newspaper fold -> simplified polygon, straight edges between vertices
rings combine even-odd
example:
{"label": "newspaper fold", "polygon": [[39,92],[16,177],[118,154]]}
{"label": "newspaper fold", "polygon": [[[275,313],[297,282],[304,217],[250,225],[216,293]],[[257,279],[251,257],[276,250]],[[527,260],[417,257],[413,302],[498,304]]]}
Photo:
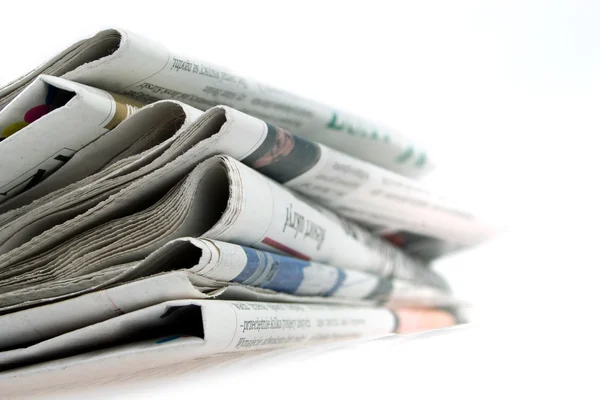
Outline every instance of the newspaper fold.
{"label": "newspaper fold", "polygon": [[[91,284],[86,282],[87,288],[79,284],[74,288],[68,287],[69,282],[63,279],[62,286],[56,286],[54,291],[46,290],[46,294],[52,293],[56,296],[20,304],[14,301],[20,307],[3,307],[0,311],[0,330],[4,333],[0,338],[0,350],[11,348],[43,340],[126,313],[166,301],[182,299],[219,299],[289,303],[301,303],[355,306],[366,306],[387,305],[395,309],[406,307],[446,309],[455,312],[466,304],[440,290],[418,286],[397,280],[393,281],[394,289],[390,298],[383,301],[371,299],[355,299],[340,297],[299,296],[235,283],[217,281],[205,278],[190,270],[179,270],[161,273],[131,281],[127,281],[135,272],[135,265],[131,265],[119,272],[111,282],[99,281]],[[41,296],[33,285],[30,289],[30,294]],[[179,265],[180,260],[170,260],[172,265]],[[63,293],[71,292],[70,297],[59,295]],[[73,297],[75,288],[82,290]],[[30,308],[19,309],[24,305]],[[125,282],[118,285],[114,282]],[[93,276],[89,281],[94,282]]]}
{"label": "newspaper fold", "polygon": [[[198,144],[205,146],[207,150],[216,149],[237,159],[288,188],[303,194],[389,239],[410,253],[425,259],[431,259],[449,251],[478,244],[490,238],[494,232],[494,228],[448,199],[435,194],[417,182],[351,156],[294,135],[280,128],[225,106],[220,106],[207,110],[201,124],[192,124],[189,129],[196,132],[195,136],[208,138]],[[224,121],[218,133],[212,135],[202,132],[209,120]]]}
{"label": "newspaper fold", "polygon": [[43,202],[47,202],[86,184],[100,182],[140,168],[150,163],[169,147],[179,132],[201,112],[180,103],[158,102],[140,109],[140,116],[136,114],[126,121],[80,150],[59,169],[32,188],[5,202],[0,205],[0,220],[5,222],[27,213],[42,202],[33,202],[43,197]]}
{"label": "newspaper fold", "polygon": [[[132,182],[165,165],[193,147],[194,141],[182,134],[192,122],[196,122],[201,112],[180,102],[162,101],[145,107],[104,136],[82,150],[57,171],[35,187],[0,206],[0,222],[0,254],[19,246],[38,234],[51,227],[72,218],[94,206]],[[194,162],[198,162],[204,158],[196,158]]]}
{"label": "newspaper fold", "polygon": [[173,53],[163,46],[133,33],[115,29],[109,29],[76,43],[28,74],[0,89],[0,110],[18,94],[24,86],[40,74],[61,76],[67,79],[125,95],[147,103],[162,99],[176,99],[203,110],[219,104],[229,105],[288,129],[299,135],[397,172],[414,177],[418,176],[431,169],[432,165],[425,152],[415,146],[411,140],[397,132],[336,109],[316,103],[248,79],[221,67]]}
{"label": "newspaper fold", "polygon": [[[107,393],[107,387],[117,387],[122,393],[123,385],[127,385],[138,393],[140,385],[144,385],[152,396],[161,398],[171,396],[174,385],[165,385],[159,395],[154,392],[158,379],[175,379],[192,374],[195,379],[202,379],[208,383],[214,383],[215,376],[227,385],[236,374],[251,368],[287,365],[300,362],[314,364],[315,357],[326,356],[333,351],[341,352],[340,362],[347,362],[357,355],[357,346],[365,347],[363,353],[367,355],[368,348],[376,349],[378,355],[369,359],[375,361],[389,358],[390,349],[396,352],[400,349],[393,343],[400,344],[404,348],[412,343],[441,339],[439,349],[454,345],[457,358],[465,344],[479,336],[468,336],[476,328],[471,325],[459,325],[415,334],[387,335],[325,343],[299,347],[243,352],[226,353],[198,359],[195,352],[198,339],[194,337],[181,337],[157,344],[155,340],[141,341],[16,369],[0,373],[0,391],[8,398],[48,397],[48,393],[65,398],[65,394],[75,394],[69,398],[82,397],[81,393],[88,394],[95,389],[95,393]],[[343,365],[337,362],[320,369],[318,373],[328,373],[324,380],[329,379],[328,368]],[[237,392],[242,396],[248,396],[248,385],[240,385]],[[380,369],[374,369],[370,376],[382,383]],[[254,370],[254,381],[261,381],[266,375]],[[305,392],[309,398],[314,392],[314,385],[307,385]],[[447,337],[456,335],[464,339],[449,343]],[[289,381],[292,386],[297,383],[297,374],[292,374]],[[387,376],[394,379],[398,374],[395,368]],[[354,375],[357,379],[363,376],[364,367]],[[333,392],[339,393],[338,386],[331,387]],[[416,351],[417,357],[421,357],[423,351]],[[254,391],[259,397],[265,391]],[[400,329],[405,325],[401,316]],[[429,361],[412,358],[420,363]],[[406,371],[411,371],[411,365],[406,365]],[[286,367],[279,376],[288,372]],[[346,391],[351,394],[355,386]],[[403,358],[404,364],[411,361]],[[347,369],[355,367],[353,362]],[[481,332],[474,333],[480,336]]]}
{"label": "newspaper fold", "polygon": [[[0,111],[0,131],[9,136],[0,142],[0,159],[2,163],[0,170],[0,203],[33,187],[63,166],[83,148],[96,140],[135,112],[143,104],[125,97],[51,76],[41,75],[23,90],[10,104]],[[20,128],[10,129],[18,123]],[[11,129],[10,136],[5,132]]]}
{"label": "newspaper fold", "polygon": [[33,238],[24,245],[0,256],[0,294],[25,289],[34,284],[51,282],[57,278],[73,278],[123,264],[141,260],[170,240],[183,236],[201,236],[294,256],[303,259],[400,279],[422,285],[443,285],[430,269],[406,255],[399,249],[350,222],[339,218],[329,210],[312,205],[265,177],[228,156],[215,156],[201,163],[182,180],[175,162],[135,182],[84,213]]}
{"label": "newspaper fold", "polygon": [[28,346],[0,352],[0,371],[45,360],[60,358],[118,344],[143,340],[154,339],[156,344],[176,340],[181,337],[195,337],[197,356],[262,349],[271,349],[294,345],[303,345],[328,341],[383,335],[395,331],[398,323],[396,316],[392,311],[382,308],[349,307],[302,304],[288,304],[230,301],[196,300],[191,299],[170,301],[150,306],[74,330]]}
{"label": "newspaper fold", "polygon": [[[174,292],[187,294],[176,298],[212,298],[242,300],[287,302],[309,302],[313,303],[368,305],[385,304],[395,308],[402,307],[448,308],[464,307],[468,305],[444,289],[420,285],[397,279],[391,281],[392,289],[386,298],[382,295],[380,299],[360,298],[353,293],[329,297],[288,294],[269,289],[232,282],[218,281],[204,277],[190,270],[179,270],[187,266],[184,260],[176,259],[168,260],[169,269],[179,269],[169,272],[157,272],[149,277],[150,273],[141,273],[140,271],[157,262],[159,266],[166,268],[153,254],[140,263],[131,263],[80,276],[76,278],[65,278],[46,283],[34,284],[26,288],[6,293],[0,295],[0,314],[20,310],[32,309],[38,306],[109,288],[116,285],[127,285],[132,279],[141,282],[145,294],[162,297]],[[155,254],[163,254],[167,247],[158,250]],[[153,282],[162,282],[155,286]]]}
{"label": "newspaper fold", "polygon": [[[183,260],[181,266],[203,277],[226,283],[231,282],[301,296],[339,297],[353,299],[369,299],[383,301],[389,300],[393,294],[394,288],[392,281],[369,273],[351,270],[295,258],[225,242],[200,238],[182,238],[169,243],[141,263],[150,264],[147,268],[166,270],[173,260]],[[437,278],[437,282],[427,282],[430,286],[444,288],[444,283],[440,276],[431,274],[431,279]]]}

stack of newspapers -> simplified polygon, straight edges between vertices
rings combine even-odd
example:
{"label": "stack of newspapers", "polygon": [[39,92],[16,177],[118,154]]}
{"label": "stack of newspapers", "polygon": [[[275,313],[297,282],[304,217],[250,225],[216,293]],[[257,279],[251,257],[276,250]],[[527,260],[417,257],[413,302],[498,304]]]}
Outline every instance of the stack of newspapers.
{"label": "stack of newspapers", "polygon": [[460,323],[463,302],[453,295],[444,279],[431,268],[432,261],[448,253],[477,245],[491,238],[495,229],[448,199],[435,194],[414,179],[434,168],[425,151],[404,135],[342,111],[284,92],[207,62],[175,54],[154,41],[123,30],[109,29],[76,43],[26,75],[0,88],[0,371],[68,365],[109,358],[142,360],[148,366],[208,355],[278,348],[444,327]]}

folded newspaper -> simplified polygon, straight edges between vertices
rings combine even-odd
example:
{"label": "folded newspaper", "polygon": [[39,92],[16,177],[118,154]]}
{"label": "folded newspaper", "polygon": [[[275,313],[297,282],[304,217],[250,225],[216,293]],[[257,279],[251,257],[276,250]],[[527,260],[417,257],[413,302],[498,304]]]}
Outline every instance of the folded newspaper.
{"label": "folded newspaper", "polygon": [[[101,273],[89,274],[83,279],[62,279],[51,285],[37,285],[21,291],[10,298],[3,296],[3,304],[10,300],[19,307],[29,307],[20,312],[10,313],[0,318],[0,326],[6,334],[0,341],[0,348],[47,338],[66,328],[71,329],[100,321],[94,316],[97,311],[102,318],[108,318],[160,302],[185,298],[254,300],[289,303],[293,302],[372,306],[387,304],[396,307],[410,306],[448,308],[460,306],[461,302],[451,296],[447,289],[420,286],[399,280],[390,281],[373,275],[291,258],[228,243],[205,239],[181,238],[169,243],[139,263],[105,270]],[[36,301],[16,302],[20,299],[31,299],[44,294],[48,295],[42,300],[52,300],[42,307],[30,308]],[[83,295],[57,302],[63,293]],[[4,306],[2,312],[13,311],[14,307]],[[32,329],[28,333],[21,329]]]}
{"label": "folded newspaper", "polygon": [[48,229],[42,229],[70,212],[55,212],[58,201],[47,203],[49,211],[45,219],[36,210],[24,215],[31,223],[20,230],[12,229],[22,218],[6,224],[0,233],[7,251],[0,256],[0,294],[38,283],[46,282],[62,273],[68,276],[96,271],[108,267],[140,260],[170,240],[183,236],[202,236],[281,253],[347,268],[423,283],[431,282],[432,271],[391,244],[327,210],[310,203],[228,156],[215,156],[199,164],[189,151],[167,165],[124,187],[118,192],[100,202],[89,200],[88,192],[97,193],[93,184],[57,199],[93,206],[86,211]]}
{"label": "folded newspaper", "polygon": [[37,78],[21,92],[19,96],[0,111],[0,129],[2,133],[0,144],[0,157],[2,164],[0,171],[0,203],[33,187],[64,165],[75,154],[134,113],[142,104],[133,100],[101,90],[54,77],[44,75]]}
{"label": "folded newspaper", "polygon": [[[128,343],[130,347],[140,340],[156,339],[146,343],[158,344],[184,336],[194,340],[184,345],[197,356],[234,351],[279,347],[387,333],[417,330],[432,319],[433,327],[456,323],[456,318],[451,311],[461,304],[444,290],[418,286],[396,280],[390,283],[376,276],[294,259],[226,243],[204,239],[182,238],[168,244],[140,263],[111,271],[101,276],[88,276],[86,281],[64,280],[53,287],[30,287],[31,292],[40,290],[47,295],[54,295],[51,303],[31,308],[35,301],[18,304],[29,308],[0,316],[0,371],[52,359],[65,357],[94,349]],[[72,284],[79,290],[79,296],[59,301],[61,284],[73,294]],[[227,347],[221,345],[230,340],[218,341],[206,330],[216,331],[214,337],[236,338]],[[433,307],[447,311],[445,316],[425,311]],[[289,312],[305,322],[284,321]],[[198,301],[215,298],[238,300],[230,303],[218,300],[206,302]],[[154,352],[157,348],[145,346],[137,351]],[[220,310],[213,316],[205,312],[206,308]],[[373,306],[387,304],[394,312]],[[15,311],[5,307],[2,311]]]}
{"label": "folded newspaper", "polygon": [[132,311],[54,336],[30,346],[14,348],[0,352],[0,371],[50,359],[61,358],[97,348],[117,345],[127,341],[153,340],[157,344],[184,336],[195,338],[196,345],[191,350],[198,356],[220,353],[253,350],[360,337],[388,334],[397,331],[398,320],[394,312],[381,308],[351,307],[302,304],[284,304],[255,302],[190,300],[168,301]]}
{"label": "folded newspaper", "polygon": [[0,110],[4,107],[22,91],[25,86],[40,74],[60,76],[70,80],[124,95],[148,103],[161,99],[176,99],[203,110],[222,103],[231,106],[290,130],[302,136],[408,176],[418,176],[431,169],[432,165],[425,152],[414,145],[412,140],[399,133],[331,107],[319,104],[249,79],[224,68],[209,63],[173,53],[160,44],[130,32],[118,29],[107,29],[89,38],[76,43],[29,73],[0,89]]}
{"label": "folded newspaper", "polygon": [[[26,214],[40,225],[47,218],[42,203],[48,205],[53,201],[52,211],[57,214],[57,196],[72,190],[73,186],[65,188],[70,183],[81,187],[90,184],[108,185],[108,179],[114,183],[109,194],[121,187],[117,182],[127,182],[160,168],[180,155],[199,161],[216,154],[227,154],[291,189],[304,195],[367,227],[378,235],[385,237],[409,253],[424,259],[431,259],[453,250],[475,245],[490,238],[495,229],[448,199],[434,194],[421,185],[409,179],[318,144],[293,135],[275,126],[225,106],[214,107],[204,113],[176,101],[164,101],[149,105],[136,115],[77,154],[74,159],[41,183],[0,206],[0,211],[13,210],[0,217],[0,222],[6,223]],[[129,143],[137,138],[147,146],[128,150]],[[8,248],[0,233],[0,251]],[[74,216],[81,209],[71,208],[71,212],[63,218]],[[24,220],[13,221],[13,225],[23,229]],[[31,200],[53,191],[55,192],[30,204]],[[153,138],[155,146],[149,149],[148,137]],[[132,166],[116,173],[128,161]],[[95,172],[99,172],[78,183],[77,180]],[[103,167],[111,164],[111,159],[117,164],[101,171]],[[122,156],[119,164],[114,156],[118,153]],[[16,230],[7,230],[6,235],[13,235]],[[41,231],[29,226],[36,234]],[[134,168],[139,169],[123,177]],[[32,211],[36,207],[41,214]]]}
{"label": "folded newspaper", "polygon": [[106,30],[73,46],[25,76],[0,90],[0,287],[0,371],[61,359],[94,358],[97,351],[113,355],[134,352],[153,362],[166,347],[193,356],[266,349],[440,327],[461,322],[461,309],[467,304],[453,295],[444,279],[433,270],[428,262],[451,251],[477,245],[493,237],[494,228],[445,197],[439,196],[405,175],[416,176],[431,168],[426,156],[401,136],[334,109],[268,87],[209,64],[174,55],[161,46],[123,30]]}

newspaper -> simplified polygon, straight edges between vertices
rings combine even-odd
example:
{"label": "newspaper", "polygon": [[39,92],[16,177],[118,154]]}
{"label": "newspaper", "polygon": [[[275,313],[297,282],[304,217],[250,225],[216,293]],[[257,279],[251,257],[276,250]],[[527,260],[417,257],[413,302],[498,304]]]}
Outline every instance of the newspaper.
{"label": "newspaper", "polygon": [[[195,357],[251,350],[261,350],[410,331],[458,323],[463,303],[452,295],[446,283],[425,262],[447,250],[476,244],[490,236],[492,229],[458,207],[396,173],[417,176],[432,168],[425,154],[405,138],[353,116],[252,81],[215,66],[174,55],[161,46],[127,32],[109,29],[74,45],[24,77],[0,89],[0,158],[0,292],[0,371],[68,357],[95,358],[89,351],[134,352],[151,362],[167,347]],[[273,123],[300,134],[294,136]]]}
{"label": "newspaper", "polygon": [[[278,292],[304,296],[337,297],[353,299],[369,299],[387,301],[394,296],[394,282],[369,273],[347,269],[282,255],[225,242],[200,238],[181,238],[169,243],[156,255],[148,257],[142,264],[149,264],[147,268],[163,270],[171,265],[171,260],[185,260],[182,266],[203,277],[223,282],[229,282],[272,290]],[[441,277],[427,269],[422,272],[426,286],[437,288],[443,291],[450,291],[448,287]]]}
{"label": "newspaper", "polygon": [[7,137],[0,141],[0,157],[2,164],[0,171],[0,203],[33,187],[69,161],[79,150],[93,142],[135,112],[142,104],[126,97],[54,77],[41,75],[29,85],[7,106],[0,111],[0,131]]}
{"label": "newspaper", "polygon": [[11,349],[0,352],[0,370],[81,353],[87,351],[129,342],[152,339],[156,345],[175,342],[180,338],[194,338],[194,346],[188,349],[199,356],[242,351],[269,349],[329,341],[381,335],[394,332],[397,328],[398,321],[394,311],[382,308],[349,307],[301,304],[287,304],[252,302],[200,300],[189,299],[168,301],[137,310],[62,334],[26,347]]}
{"label": "newspaper", "polygon": [[[360,223],[380,235],[386,237],[412,254],[416,254],[423,258],[431,259],[451,250],[476,245],[490,238],[494,232],[494,228],[447,198],[435,194],[415,181],[314,142],[295,136],[280,128],[242,113],[229,107],[221,106],[207,111],[201,124],[195,124],[190,127],[200,137],[207,137],[203,145],[232,156],[270,178],[327,206],[344,216]],[[210,135],[202,132],[207,120],[224,121],[218,133]]]}
{"label": "newspaper", "polygon": [[262,175],[227,156],[215,156],[201,163],[186,176],[180,176],[186,169],[186,157],[181,158],[133,183],[82,214],[48,230],[0,257],[0,295],[24,289],[32,285],[51,282],[58,277],[73,278],[123,264],[141,260],[170,240],[183,236],[201,236],[294,256],[298,258],[371,273],[381,276],[391,276],[409,282],[430,286],[439,282],[430,276],[434,273],[421,263],[407,256],[399,249],[352,223],[338,217],[329,210],[310,204]]}
{"label": "newspaper", "polygon": [[[197,121],[201,112],[180,102],[162,101],[144,107],[117,127],[82,150],[57,171],[33,188],[0,205],[0,253],[7,248],[14,248],[50,227],[74,217],[97,204],[126,185],[164,166],[193,147],[193,141],[183,134],[191,123]],[[196,158],[197,163],[204,158]]]}
{"label": "newspaper", "polygon": [[164,46],[130,32],[114,29],[108,29],[75,44],[23,77],[0,89],[0,109],[18,94],[25,85],[41,73],[59,76],[78,82],[125,95],[147,103],[162,99],[176,99],[203,110],[222,103],[231,106],[285,128],[301,136],[407,176],[417,177],[431,169],[432,164],[426,153],[403,134],[334,108],[316,103],[272,87],[259,83],[218,66],[171,52]]}
{"label": "newspaper", "polygon": [[[87,293],[83,290],[75,295],[61,297],[58,290],[52,293],[56,296],[45,300],[52,300],[43,304],[34,301],[18,304],[30,308],[4,307],[0,310],[0,330],[4,333],[0,338],[0,350],[18,347],[43,340],[137,310],[167,301],[185,299],[206,299],[260,301],[264,302],[321,304],[370,307],[385,305],[396,310],[404,308],[431,308],[446,309],[458,316],[457,312],[464,307],[465,303],[440,290],[428,289],[429,294],[422,288],[406,282],[394,281],[395,290],[389,300],[364,299],[360,300],[338,297],[298,296],[234,283],[214,281],[203,277],[189,269],[178,269],[107,287],[104,281],[98,281],[95,286],[87,284]],[[72,291],[67,281],[63,281],[62,288]],[[35,287],[30,287],[30,293],[38,295]],[[131,273],[133,268],[129,268],[126,272]],[[179,267],[179,260],[173,262]]]}
{"label": "newspaper", "polygon": [[[57,170],[30,189],[0,204],[0,223],[4,224],[26,214],[42,203],[46,203],[87,184],[101,185],[107,180],[117,180],[123,175],[142,173],[165,164],[169,159],[160,157],[176,141],[179,134],[192,122],[196,121],[201,112],[180,102],[161,101],[144,107],[114,129],[106,133],[80,150]],[[34,201],[43,197],[43,201],[37,202]]]}
{"label": "newspaper", "polygon": [[[198,111],[177,101],[163,101],[145,107],[102,138],[106,146],[93,146],[78,159],[73,159],[51,177],[50,181],[60,174],[62,186],[72,184],[27,205],[0,215],[0,254],[14,249],[51,227],[83,213],[134,181],[162,168],[177,159],[180,166],[184,164],[187,172],[197,163],[215,154],[228,154],[292,189],[312,197],[314,201],[324,204],[372,229],[379,235],[383,235],[410,254],[416,255],[423,259],[430,259],[455,249],[474,245],[490,237],[494,233],[492,228],[446,199],[435,195],[413,181],[325,147],[292,135],[260,120],[225,106],[215,107],[202,114]],[[122,137],[148,136],[148,127],[159,122],[162,115],[165,125],[175,128],[163,129],[168,139],[151,149],[139,154],[133,154],[78,182],[79,175],[73,171],[97,172],[80,161],[110,159],[102,155],[109,149],[114,153],[125,142],[117,140]],[[56,189],[59,185],[47,185],[45,180],[37,187]],[[33,192],[26,200],[30,200],[43,192]],[[28,203],[22,200],[10,208]]]}
{"label": "newspaper", "polygon": [[[188,339],[191,343],[195,338],[178,338],[172,348],[169,341],[158,347],[153,341],[139,342],[102,350],[0,373],[0,392],[10,399],[25,395],[66,399],[121,397],[154,398],[172,397],[174,387],[193,396],[201,387],[203,395],[212,394],[218,396],[231,381],[231,377],[242,378],[249,385],[236,385],[232,387],[241,396],[248,397],[248,389],[253,383],[263,381],[267,375],[272,382],[281,382],[283,388],[288,384],[305,393],[307,398],[314,394],[315,385],[306,385],[302,390],[296,383],[300,373],[308,383],[308,374],[315,378],[320,377],[324,384],[330,377],[330,372],[343,368],[354,373],[357,382],[369,381],[384,384],[388,381],[390,390],[397,390],[397,383],[393,380],[398,374],[398,369],[392,367],[384,377],[380,368],[356,369],[352,360],[360,359],[369,361],[368,365],[375,365],[389,361],[397,363],[388,355],[402,353],[403,376],[410,376],[414,371],[415,364],[421,366],[426,373],[422,380],[412,386],[415,393],[419,392],[419,385],[431,378],[431,358],[423,359],[424,348],[428,347],[432,355],[442,352],[440,372],[460,357],[464,348],[483,338],[480,326],[460,325],[447,328],[413,334],[387,335],[271,350],[225,353],[199,359],[184,352],[188,349],[182,344]],[[339,394],[342,385],[333,385],[330,391],[332,395]],[[349,398],[358,385],[352,385],[346,388]],[[262,391],[254,391],[254,398],[264,395]],[[492,338],[483,336],[489,344]],[[455,353],[443,353],[451,348]],[[440,394],[448,388],[445,384]],[[298,373],[289,373],[292,368]],[[455,377],[460,378],[461,370]],[[319,364],[318,372],[314,367]],[[273,374],[279,375],[275,380]]]}
{"label": "newspaper", "polygon": [[[206,239],[178,238],[166,244],[141,261],[118,265],[82,275],[58,278],[45,282],[28,284],[18,289],[0,294],[0,313],[11,312],[103,289],[133,281],[166,274],[173,276],[157,278],[161,283],[154,286],[152,279],[143,284],[143,294],[152,293],[157,287],[161,296],[184,285],[186,297],[241,299],[288,302],[293,301],[372,305],[385,303],[395,308],[409,306],[445,308],[452,307],[465,308],[466,304],[453,296],[444,280],[431,270],[422,271],[431,284],[419,284],[409,281],[394,279],[390,280],[363,273],[311,262],[302,272],[294,274],[300,261],[292,258],[212,240],[209,247],[205,247]],[[251,270],[262,265],[242,258],[220,257],[225,253],[241,251],[278,259],[279,263],[270,264],[270,272],[277,270],[280,274],[263,276],[261,281],[245,279],[244,282],[214,279],[210,273],[199,271],[195,268],[199,261],[209,258],[218,265],[227,262]],[[191,284],[200,292],[192,297],[188,290]],[[327,284],[333,272],[339,277],[333,284]],[[215,254],[199,253],[203,249],[219,250]],[[325,286],[331,288],[328,292],[318,289]]]}
{"label": "newspaper", "polygon": [[[0,206],[0,254],[23,244],[34,236],[91,208],[133,182],[165,166],[184,154],[186,172],[190,171],[199,162],[214,154],[219,154],[218,149],[207,149],[203,146],[196,148],[195,144],[201,139],[192,135],[187,128],[192,123],[203,125],[202,119],[197,117],[203,113],[180,102],[172,101],[159,101],[143,108],[114,129],[81,151],[60,169],[33,188]],[[149,148],[132,146],[126,149],[125,143],[140,141]],[[205,126],[207,132],[211,132],[215,127]],[[220,122],[210,120],[211,125]]]}

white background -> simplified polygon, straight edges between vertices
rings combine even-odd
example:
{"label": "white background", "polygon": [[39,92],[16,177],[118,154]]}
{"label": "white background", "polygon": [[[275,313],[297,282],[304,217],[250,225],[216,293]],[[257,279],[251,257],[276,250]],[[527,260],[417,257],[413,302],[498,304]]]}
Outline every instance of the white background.
{"label": "white background", "polygon": [[[395,127],[430,145],[439,169],[427,179],[435,187],[484,212],[508,230],[499,239],[480,248],[439,261],[436,267],[446,275],[457,294],[477,304],[476,318],[488,329],[489,347],[514,366],[528,359],[529,371],[547,378],[547,387],[564,382],[565,377],[585,376],[586,361],[595,361],[598,294],[598,205],[600,112],[600,1],[502,1],[490,2],[422,1],[302,2],[224,1],[202,1],[2,2],[0,84],[16,78],[76,40],[105,27],[118,26],[157,39],[175,51],[220,64],[276,86],[353,111]],[[477,382],[477,374],[493,374],[499,387],[513,376],[511,367],[499,367],[491,355],[485,366],[473,365],[476,349],[463,341],[465,359],[456,361],[461,368],[438,373],[465,374]],[[400,358],[381,360],[381,364],[402,362]],[[441,349],[425,356],[435,361]]]}

